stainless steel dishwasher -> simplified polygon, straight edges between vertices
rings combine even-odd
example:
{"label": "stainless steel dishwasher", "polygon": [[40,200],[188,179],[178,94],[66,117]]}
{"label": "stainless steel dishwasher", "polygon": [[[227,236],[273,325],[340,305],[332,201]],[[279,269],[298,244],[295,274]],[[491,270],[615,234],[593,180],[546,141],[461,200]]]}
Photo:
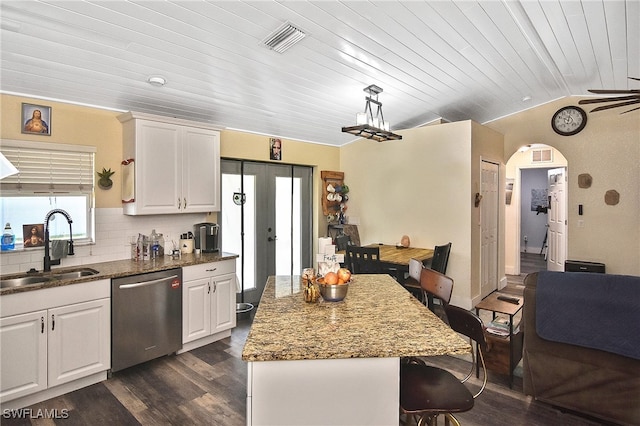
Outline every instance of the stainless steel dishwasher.
{"label": "stainless steel dishwasher", "polygon": [[182,270],[177,268],[169,270],[112,279],[112,364],[111,371],[114,372],[162,356],[174,353],[182,347]]}

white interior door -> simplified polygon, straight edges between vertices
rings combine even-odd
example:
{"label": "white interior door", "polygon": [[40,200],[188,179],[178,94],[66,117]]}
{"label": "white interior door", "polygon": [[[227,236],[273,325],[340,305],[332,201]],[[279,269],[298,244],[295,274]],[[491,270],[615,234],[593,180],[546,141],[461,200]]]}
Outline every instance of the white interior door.
{"label": "white interior door", "polygon": [[499,212],[499,168],[498,164],[482,161],[481,170],[481,191],[482,199],[480,203],[481,239],[481,296],[483,298],[495,290],[497,290],[498,280],[498,234]]}
{"label": "white interior door", "polygon": [[548,246],[547,265],[547,270],[552,271],[563,271],[566,258],[567,235],[566,231],[567,227],[566,212],[567,199],[566,182],[566,168],[557,168],[548,170],[548,188],[549,198],[547,242]]}

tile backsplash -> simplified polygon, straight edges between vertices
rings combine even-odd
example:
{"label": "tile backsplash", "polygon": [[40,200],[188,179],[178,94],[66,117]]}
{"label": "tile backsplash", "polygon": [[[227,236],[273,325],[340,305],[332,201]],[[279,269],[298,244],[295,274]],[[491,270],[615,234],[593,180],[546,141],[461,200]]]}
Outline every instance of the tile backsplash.
{"label": "tile backsplash", "polygon": [[[166,215],[136,216],[129,216],[122,214],[122,208],[102,208],[96,209],[95,220],[95,243],[88,245],[75,245],[75,255],[63,258],[60,265],[52,268],[75,266],[130,258],[130,237],[141,233],[149,236],[154,228],[158,233],[162,233],[165,240],[165,249],[170,251],[172,239],[178,242],[180,234],[193,230],[194,224],[206,221],[206,214],[202,213]],[[43,266],[44,248],[32,248],[0,253],[0,273],[7,274],[25,272],[31,268],[42,270]]]}

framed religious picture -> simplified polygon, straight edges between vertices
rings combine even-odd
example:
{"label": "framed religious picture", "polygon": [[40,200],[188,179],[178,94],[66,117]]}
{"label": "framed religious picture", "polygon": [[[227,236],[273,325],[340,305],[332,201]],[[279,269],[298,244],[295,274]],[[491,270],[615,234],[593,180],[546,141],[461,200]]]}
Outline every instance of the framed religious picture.
{"label": "framed religious picture", "polygon": [[40,247],[44,246],[44,224],[30,224],[26,225],[23,225],[23,243],[25,248],[34,247]]}
{"label": "framed religious picture", "polygon": [[273,160],[281,160],[282,158],[282,143],[281,139],[277,138],[270,138],[270,159]]}
{"label": "framed religious picture", "polygon": [[21,127],[22,133],[31,134],[37,134],[51,136],[51,107],[46,106],[22,103],[22,116]]}

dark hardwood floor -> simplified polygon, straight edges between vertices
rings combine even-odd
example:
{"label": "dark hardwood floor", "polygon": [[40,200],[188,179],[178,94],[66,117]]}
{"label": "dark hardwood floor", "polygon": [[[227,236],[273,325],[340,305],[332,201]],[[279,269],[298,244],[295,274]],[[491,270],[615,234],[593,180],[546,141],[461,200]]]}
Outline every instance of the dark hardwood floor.
{"label": "dark hardwood floor", "polygon": [[[206,425],[236,426],[246,424],[246,389],[247,367],[241,359],[241,354],[252,320],[246,317],[240,320],[231,337],[184,354],[160,358],[116,373],[107,381],[28,407],[34,417],[46,410],[55,410],[59,415],[64,409],[69,415],[64,419],[14,419],[4,414],[0,420],[3,425]],[[536,401],[522,393],[522,378],[515,376],[513,389],[509,388],[508,377],[489,373],[489,384],[471,411],[456,415],[464,426],[508,425],[545,426],[557,425],[572,426],[597,425],[603,424],[571,413],[565,413],[548,405]],[[444,356],[427,358],[430,363],[450,370],[462,378],[470,365],[467,359]],[[475,377],[471,379],[471,386],[478,387],[480,382]],[[316,395],[318,406],[322,404],[320,395]]]}

